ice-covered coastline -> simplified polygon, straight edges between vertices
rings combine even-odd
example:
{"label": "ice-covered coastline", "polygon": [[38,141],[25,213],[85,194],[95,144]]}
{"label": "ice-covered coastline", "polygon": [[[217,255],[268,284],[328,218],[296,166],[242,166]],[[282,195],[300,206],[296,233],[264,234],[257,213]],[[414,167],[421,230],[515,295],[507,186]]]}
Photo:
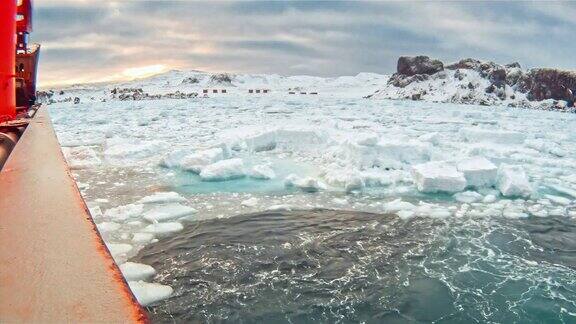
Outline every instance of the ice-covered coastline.
{"label": "ice-covered coastline", "polygon": [[[159,237],[180,231],[186,222],[204,218],[227,217],[253,211],[323,207],[396,214],[402,218],[425,217],[515,218],[556,216],[576,218],[576,115],[534,110],[521,110],[503,106],[488,107],[476,105],[364,98],[388,83],[388,77],[372,74],[330,79],[255,75],[236,75],[230,83],[216,81],[208,74],[196,72],[172,72],[155,78],[118,85],[87,86],[68,89],[52,98],[58,101],[49,106],[60,142],[99,229],[141,303],[148,304],[170,296],[171,288],[152,283],[155,269],[127,262],[140,249]],[[139,89],[152,96],[173,93],[200,93],[199,97],[135,99],[112,94],[114,88]],[[227,89],[226,93],[210,93],[204,99],[202,89]],[[269,93],[249,93],[249,89],[269,89]],[[80,104],[61,99],[78,96]]]}

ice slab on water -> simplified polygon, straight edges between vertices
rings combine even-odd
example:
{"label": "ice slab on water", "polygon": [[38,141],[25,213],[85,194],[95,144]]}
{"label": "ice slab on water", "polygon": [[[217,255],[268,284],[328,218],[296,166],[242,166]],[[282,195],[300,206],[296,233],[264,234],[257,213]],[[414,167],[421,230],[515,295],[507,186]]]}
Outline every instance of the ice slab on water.
{"label": "ice slab on water", "polygon": [[170,297],[173,293],[173,289],[169,286],[167,286],[155,283],[149,283],[142,281],[128,281],[128,284],[131,290],[138,301],[142,306],[147,306]]}
{"label": "ice slab on water", "polygon": [[453,163],[438,161],[440,162],[430,162],[414,166],[412,172],[414,181],[416,184],[419,191],[427,193],[443,192],[452,193],[459,192],[465,189],[467,185],[467,183],[463,173],[458,171]]}
{"label": "ice slab on water", "polygon": [[127,281],[134,281],[147,280],[153,277],[156,273],[155,269],[148,265],[137,263],[131,262],[127,262],[119,266],[119,267],[124,277]]}
{"label": "ice slab on water", "polygon": [[225,158],[225,153],[223,149],[218,147],[199,151],[195,153],[187,155],[181,158],[177,165],[184,170],[191,171],[196,173],[200,173],[206,166],[213,164]]}
{"label": "ice slab on water", "polygon": [[321,182],[316,178],[310,177],[301,178],[293,174],[286,177],[285,182],[286,187],[294,187],[306,192],[316,192],[320,190],[326,189],[326,185]]}
{"label": "ice slab on water", "polygon": [[110,252],[115,260],[118,256],[122,256],[132,251],[133,247],[132,245],[124,243],[108,243],[107,246]]}
{"label": "ice slab on water", "polygon": [[509,145],[516,144],[523,144],[526,139],[526,135],[523,133],[512,131],[501,130],[497,130],[478,128],[463,128],[459,131],[462,138],[469,142],[479,142],[499,144],[505,144]]}
{"label": "ice slab on water", "polygon": [[498,188],[502,194],[502,195],[512,197],[516,196],[519,197],[526,197],[530,196],[533,191],[532,187],[523,168],[517,165],[508,165],[504,164],[499,167],[498,174]]}
{"label": "ice slab on water", "polygon": [[84,146],[77,147],[63,147],[62,151],[66,159],[69,166],[72,170],[92,168],[101,165],[102,163],[96,152],[93,148]]}
{"label": "ice slab on water", "polygon": [[163,222],[172,220],[180,218],[196,213],[196,211],[194,208],[176,203],[176,204],[161,205],[153,207],[153,208],[144,214],[143,218],[151,222]]}
{"label": "ice slab on water", "polygon": [[181,223],[175,222],[166,222],[164,223],[157,223],[151,224],[147,226],[143,229],[143,232],[147,233],[158,234],[165,234],[177,232],[181,231],[183,229],[183,225]]}
{"label": "ice slab on water", "polygon": [[200,176],[203,181],[224,181],[228,180],[241,178],[245,176],[244,164],[242,160],[243,159],[235,158],[233,159],[223,160],[207,166],[200,172]]}
{"label": "ice slab on water", "polygon": [[140,203],[145,204],[169,203],[177,203],[186,202],[187,200],[179,194],[175,192],[157,192],[152,195],[148,196],[145,197],[140,200]]}
{"label": "ice slab on water", "polygon": [[496,183],[498,168],[492,162],[485,158],[480,156],[476,156],[462,160],[457,163],[457,170],[463,173],[466,179],[468,186],[477,187],[487,187],[492,186]]}
{"label": "ice slab on water", "polygon": [[133,242],[138,243],[147,243],[153,240],[154,238],[154,234],[150,233],[134,233],[132,239]]}
{"label": "ice slab on water", "polygon": [[121,224],[114,222],[100,222],[102,223],[98,223],[97,226],[98,230],[103,233],[108,232],[113,232],[118,230],[121,226]]}
{"label": "ice slab on water", "polygon": [[141,204],[127,204],[129,205],[120,206],[106,210],[104,214],[105,217],[117,220],[123,221],[132,218],[140,216],[144,210],[144,206]]}
{"label": "ice slab on water", "polygon": [[266,165],[255,165],[249,173],[250,178],[266,180],[273,179],[277,176],[276,175],[274,171],[270,166]]}
{"label": "ice slab on water", "polygon": [[457,193],[454,195],[454,199],[459,202],[466,203],[472,203],[480,201],[484,198],[482,195],[474,191],[466,191],[464,192]]}

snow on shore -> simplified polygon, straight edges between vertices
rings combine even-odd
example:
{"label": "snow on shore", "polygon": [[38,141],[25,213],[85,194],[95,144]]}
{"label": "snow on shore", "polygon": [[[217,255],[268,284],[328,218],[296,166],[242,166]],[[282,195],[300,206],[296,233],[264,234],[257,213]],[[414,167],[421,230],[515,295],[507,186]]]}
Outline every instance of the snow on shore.
{"label": "snow on shore", "polygon": [[[145,305],[170,296],[172,289],[153,284],[154,274],[146,266],[127,263],[143,246],[154,243],[156,239],[182,230],[187,221],[215,217],[226,217],[254,211],[321,207],[397,214],[400,218],[423,217],[576,217],[576,115],[498,106],[494,107],[361,98],[387,83],[387,77],[369,74],[331,79],[269,76],[236,76],[230,85],[209,84],[210,78],[200,73],[175,72],[128,84],[125,87],[142,87],[150,93],[169,93],[176,89],[200,92],[207,86],[229,89],[226,94],[210,94],[208,98],[169,99],[126,101],[110,98],[111,85],[67,90],[65,95],[80,96],[81,104],[66,102],[49,105],[59,139],[100,231],[138,298]],[[272,89],[268,94],[248,94],[251,88]],[[182,82],[197,77],[198,83]],[[306,91],[319,94],[299,94]]]}

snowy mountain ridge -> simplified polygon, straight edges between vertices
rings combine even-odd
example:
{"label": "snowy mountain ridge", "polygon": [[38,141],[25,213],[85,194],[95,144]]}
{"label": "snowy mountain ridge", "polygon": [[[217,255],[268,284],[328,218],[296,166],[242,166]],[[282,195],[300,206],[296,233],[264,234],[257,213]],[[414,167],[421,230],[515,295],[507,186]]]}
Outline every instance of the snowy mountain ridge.
{"label": "snowy mountain ridge", "polygon": [[516,107],[574,112],[572,92],[576,92],[576,72],[562,71],[547,69],[535,69],[524,72],[518,63],[503,65],[471,59],[465,59],[453,64],[445,66],[442,62],[423,56],[401,57],[398,63],[398,71],[391,76],[372,73],[360,73],[355,76],[344,76],[327,78],[311,76],[283,76],[275,74],[236,74],[173,70],[147,78],[117,83],[76,85],[62,90],[53,89],[39,93],[39,99],[44,103],[66,102],[122,100],[188,99],[200,96],[229,95],[254,96],[265,92],[269,95],[317,95],[330,97],[411,100],[419,100],[433,102]]}

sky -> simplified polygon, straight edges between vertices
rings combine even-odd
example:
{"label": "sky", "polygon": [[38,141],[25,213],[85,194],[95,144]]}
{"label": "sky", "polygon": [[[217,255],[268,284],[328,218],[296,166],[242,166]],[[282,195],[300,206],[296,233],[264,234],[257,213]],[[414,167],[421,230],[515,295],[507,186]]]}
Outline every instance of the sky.
{"label": "sky", "polygon": [[361,72],[394,73],[399,55],[427,55],[447,63],[470,57],[504,63],[518,61],[524,68],[551,67],[576,70],[576,1],[309,1],[264,1],[78,0],[35,0],[34,30],[31,40],[42,44],[40,68],[40,87],[78,83],[114,81],[143,77],[173,69],[239,73],[274,73],[284,75],[311,75],[324,76],[355,75]]}

